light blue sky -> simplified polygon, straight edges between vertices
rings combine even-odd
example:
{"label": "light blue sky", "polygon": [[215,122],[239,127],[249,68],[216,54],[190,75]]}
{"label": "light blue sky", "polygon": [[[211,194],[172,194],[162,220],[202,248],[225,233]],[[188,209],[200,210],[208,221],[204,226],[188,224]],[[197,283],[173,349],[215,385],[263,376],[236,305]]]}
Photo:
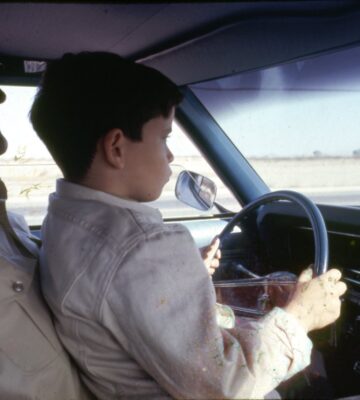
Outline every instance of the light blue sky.
{"label": "light blue sky", "polygon": [[[360,149],[360,49],[355,48],[309,60],[291,63],[259,71],[255,71],[192,86],[195,93],[215,117],[223,128],[246,157],[311,157],[317,151],[326,156],[352,157],[354,151]],[[12,157],[25,148],[28,157],[49,157],[45,148],[32,130],[27,117],[36,89],[1,86],[7,94],[7,101],[0,106],[0,129],[9,140],[9,149],[5,157]],[[179,155],[194,155],[198,153],[181,134],[175,125],[169,145]]]}
{"label": "light blue sky", "polygon": [[360,46],[264,69],[246,72],[237,75],[199,84],[193,86],[196,93],[246,157],[274,156],[279,157],[312,156],[314,152],[320,152],[324,155],[351,157],[354,150],[360,150]]}
{"label": "light blue sky", "polygon": [[[360,91],[308,91],[304,92],[275,90],[262,91],[257,93],[254,100],[254,92],[250,90],[232,91],[208,91],[196,90],[197,95],[203,99],[209,110],[246,157],[272,157],[293,157],[312,156],[314,152],[318,151],[327,156],[352,156],[353,151],[360,148]],[[221,103],[226,104],[228,108],[220,107]]]}
{"label": "light blue sky", "polygon": [[49,155],[45,147],[33,131],[27,116],[35,94],[37,89],[30,87],[11,87],[2,85],[1,87],[7,96],[5,103],[0,105],[0,127],[1,131],[8,141],[8,149],[3,158],[12,158],[24,150],[25,148],[27,157],[44,158],[49,158]]}
{"label": "light blue sky", "polygon": [[[51,158],[46,148],[33,130],[28,118],[28,114],[36,92],[36,88],[30,87],[12,87],[1,85],[1,89],[6,93],[7,97],[6,102],[0,105],[0,130],[7,139],[9,145],[6,154],[1,157],[4,158],[13,159],[15,155],[18,155],[25,150],[26,158],[43,158],[47,159]],[[191,156],[200,154],[184,135],[176,124],[173,124],[173,131],[169,140],[169,147],[175,151],[177,155]]]}

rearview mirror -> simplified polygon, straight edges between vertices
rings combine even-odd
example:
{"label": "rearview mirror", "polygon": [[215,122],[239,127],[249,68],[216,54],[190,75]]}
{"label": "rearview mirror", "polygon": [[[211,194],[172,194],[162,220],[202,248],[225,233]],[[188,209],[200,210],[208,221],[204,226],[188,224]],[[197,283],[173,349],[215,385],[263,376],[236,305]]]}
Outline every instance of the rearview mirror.
{"label": "rearview mirror", "polygon": [[175,193],[177,199],[190,206],[203,211],[209,211],[213,206],[215,201],[217,188],[214,182],[208,178],[194,172],[185,170],[180,173],[176,182]]}

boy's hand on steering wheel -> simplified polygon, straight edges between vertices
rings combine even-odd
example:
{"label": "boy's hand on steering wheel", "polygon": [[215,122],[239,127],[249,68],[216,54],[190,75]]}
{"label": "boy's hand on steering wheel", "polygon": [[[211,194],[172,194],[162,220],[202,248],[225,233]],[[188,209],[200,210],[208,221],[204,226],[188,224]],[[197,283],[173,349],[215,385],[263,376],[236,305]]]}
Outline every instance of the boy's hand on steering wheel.
{"label": "boy's hand on steering wheel", "polygon": [[215,271],[219,266],[220,264],[221,252],[219,248],[220,242],[219,238],[215,237],[209,245],[201,248],[200,249],[201,256],[208,271],[209,275],[213,275]]}
{"label": "boy's hand on steering wheel", "polygon": [[308,268],[300,275],[293,294],[289,302],[284,308],[288,312],[295,316],[303,326],[307,332],[325,327],[336,320],[340,315],[340,309],[341,305],[340,296],[344,294],[346,290],[346,284],[340,280],[341,276],[341,272],[337,269],[332,269],[317,277],[313,278],[312,268]]}

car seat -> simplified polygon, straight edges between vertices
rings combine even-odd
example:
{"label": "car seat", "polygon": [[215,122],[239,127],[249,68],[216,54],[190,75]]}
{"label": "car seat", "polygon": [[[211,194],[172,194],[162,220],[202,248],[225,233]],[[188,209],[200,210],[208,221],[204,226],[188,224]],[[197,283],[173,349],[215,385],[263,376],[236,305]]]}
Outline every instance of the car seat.
{"label": "car seat", "polygon": [[[38,271],[38,256],[40,241],[32,235],[23,216],[6,211],[7,190],[4,183],[0,178],[0,340],[0,398],[10,400],[26,399],[31,400],[87,400],[93,398],[82,384],[77,370],[69,356],[62,347],[54,327],[51,314],[44,300],[40,289]],[[0,155],[6,151],[8,142],[0,132]],[[0,102],[5,101],[5,95],[0,89]]]}

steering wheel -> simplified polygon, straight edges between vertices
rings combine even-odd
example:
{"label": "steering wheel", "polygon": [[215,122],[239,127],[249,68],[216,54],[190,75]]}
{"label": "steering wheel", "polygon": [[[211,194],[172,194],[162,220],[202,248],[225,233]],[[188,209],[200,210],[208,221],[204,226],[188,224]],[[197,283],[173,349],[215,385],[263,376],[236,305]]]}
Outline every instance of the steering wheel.
{"label": "steering wheel", "polygon": [[315,258],[313,268],[314,276],[320,275],[326,272],[328,267],[329,249],[327,231],[325,223],[321,213],[316,205],[308,198],[301,193],[285,190],[283,191],[277,191],[266,194],[260,197],[247,205],[231,219],[219,235],[220,243],[221,243],[225,236],[230,233],[236,225],[252,211],[258,207],[275,201],[286,200],[294,203],[300,206],[305,212],[310,222],[313,231],[315,247]]}

